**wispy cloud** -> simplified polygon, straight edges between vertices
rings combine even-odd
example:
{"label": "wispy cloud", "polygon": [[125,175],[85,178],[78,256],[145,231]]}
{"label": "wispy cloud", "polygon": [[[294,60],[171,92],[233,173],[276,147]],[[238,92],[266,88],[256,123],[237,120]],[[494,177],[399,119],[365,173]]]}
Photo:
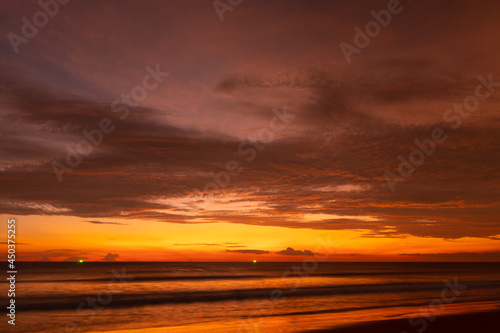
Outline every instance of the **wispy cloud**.
{"label": "wispy cloud", "polygon": [[85,222],[95,224],[101,224],[118,225],[124,225],[127,223],[115,222],[109,222],[93,220],[86,220],[88,221],[83,221]]}
{"label": "wispy cloud", "polygon": [[416,253],[406,253],[400,254],[401,256],[418,257],[438,258],[449,259],[455,258],[460,260],[471,259],[500,259],[500,250],[495,252],[465,252],[443,253],[422,253],[424,254]]}
{"label": "wispy cloud", "polygon": [[259,255],[264,254],[268,254],[271,252],[264,250],[247,249],[237,250],[231,250],[227,249],[226,252],[231,252],[247,254],[255,254]]}
{"label": "wispy cloud", "polygon": [[[391,29],[356,60],[355,66],[346,66],[337,43],[352,38],[352,27],[362,22],[367,4],[321,1],[312,6],[295,2],[288,4],[286,15],[277,10],[274,16],[262,16],[257,26],[253,15],[241,15],[229,29],[220,29],[220,22],[202,7],[189,4],[153,3],[144,16],[134,15],[135,25],[128,24],[136,9],[133,2],[124,2],[118,14],[110,3],[76,3],[64,9],[69,20],[53,20],[35,40],[15,59],[7,53],[0,54],[0,130],[3,136],[0,145],[0,209],[10,214],[74,216],[94,225],[120,225],[139,220],[182,224],[225,223],[323,230],[362,230],[364,238],[402,238],[412,236],[448,238],[477,237],[494,240],[500,235],[499,128],[500,95],[495,94],[459,129],[394,193],[390,193],[382,174],[393,167],[397,156],[414,149],[414,139],[428,137],[432,128],[449,126],[442,117],[444,111],[465,98],[475,88],[477,74],[491,74],[500,81],[497,40],[499,3],[491,1],[475,7],[464,1],[455,1],[452,9],[444,1],[414,7],[406,19],[391,23]],[[142,79],[144,65],[158,63],[171,72],[173,79],[150,95],[147,104],[130,108],[130,115],[122,122],[111,109],[111,101]],[[66,160],[69,148],[84,139],[81,131],[95,129],[104,116],[116,121],[116,130],[84,159],[77,171],[66,174],[64,183],[59,185],[50,162]],[[297,118],[260,151],[251,163],[238,149],[241,142],[257,143],[256,135],[272,118],[272,108],[286,106]],[[220,194],[208,199],[192,195],[212,180],[210,175],[224,170],[229,160],[237,160],[245,172],[233,177]],[[6,31],[15,31],[23,14],[23,4],[13,2],[4,10],[0,26]],[[258,13],[280,4],[248,3],[246,11]],[[172,31],[171,36],[158,43],[157,31]],[[94,38],[95,31],[106,31],[110,39]],[[442,25],[442,12],[448,12],[449,26]],[[7,41],[1,40],[2,49],[11,50]],[[202,240],[193,245],[216,246]],[[95,11],[115,14],[97,17]],[[177,13],[181,11],[189,14],[189,20]],[[198,25],[185,24],[194,19]],[[128,36],[125,44],[119,36]]]}

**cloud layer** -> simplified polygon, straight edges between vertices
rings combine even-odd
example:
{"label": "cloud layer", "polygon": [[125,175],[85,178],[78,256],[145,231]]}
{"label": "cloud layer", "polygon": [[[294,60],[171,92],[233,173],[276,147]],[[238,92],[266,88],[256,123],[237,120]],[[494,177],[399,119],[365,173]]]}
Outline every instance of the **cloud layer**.
{"label": "cloud layer", "polygon": [[[351,27],[370,21],[369,10],[384,8],[385,1],[359,3],[318,1],[313,4],[299,1],[257,2],[238,7],[222,25],[210,4],[153,2],[150,9],[133,1],[125,1],[118,14],[110,4],[94,1],[68,5],[28,44],[22,45],[18,56],[4,51],[0,56],[0,128],[2,135],[0,146],[0,209],[15,215],[59,215],[80,217],[93,224],[113,224],[131,219],[173,223],[204,223],[221,222],[329,230],[366,230],[365,237],[404,237],[408,235],[450,238],[481,237],[493,239],[500,234],[499,110],[500,90],[493,93],[457,130],[442,118],[445,111],[474,93],[480,75],[500,81],[497,35],[499,3],[491,1],[478,6],[465,1],[424,1],[405,4],[405,11],[347,66],[339,47],[341,41],[352,42],[354,32]],[[392,193],[383,174],[388,170],[396,174],[400,155],[406,158],[417,148],[414,141],[429,138],[434,128],[444,128],[449,138]],[[126,120],[113,110],[112,101],[142,82],[146,67],[157,64],[172,74],[140,104],[131,108]],[[59,182],[51,163],[67,164],[68,152],[86,137],[81,132],[98,128],[103,118],[109,118],[116,128]],[[3,13],[3,31],[20,31],[21,18],[37,8],[12,3]],[[278,119],[272,141],[266,143],[258,136],[285,107],[294,117],[288,123]],[[230,161],[236,161],[241,171],[227,179],[223,177]],[[216,191],[204,191],[206,185],[217,180],[228,184]],[[288,248],[281,254],[308,254]],[[11,49],[5,39],[1,49]],[[449,22],[443,25],[443,14]],[[262,250],[230,250],[237,252]]]}

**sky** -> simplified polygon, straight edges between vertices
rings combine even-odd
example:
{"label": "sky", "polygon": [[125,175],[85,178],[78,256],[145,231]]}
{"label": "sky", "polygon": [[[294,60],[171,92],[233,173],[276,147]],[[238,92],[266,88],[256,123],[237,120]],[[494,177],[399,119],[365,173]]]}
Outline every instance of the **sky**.
{"label": "sky", "polygon": [[[466,1],[254,1],[146,1],[133,0],[46,2],[48,15],[37,1],[1,1],[0,12],[0,180],[1,234],[7,235],[7,219],[16,218],[18,260],[91,261],[299,261],[314,254],[330,261],[500,261],[500,116],[499,3]],[[2,236],[2,257],[6,252],[6,236]]]}

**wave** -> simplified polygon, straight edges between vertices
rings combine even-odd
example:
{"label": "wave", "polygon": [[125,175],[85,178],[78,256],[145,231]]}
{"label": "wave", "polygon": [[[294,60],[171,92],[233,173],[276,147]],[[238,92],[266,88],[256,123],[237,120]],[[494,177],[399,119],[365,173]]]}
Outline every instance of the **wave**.
{"label": "wave", "polygon": [[[260,289],[241,289],[217,291],[204,291],[182,292],[129,294],[123,293],[112,294],[110,303],[105,308],[133,307],[138,306],[164,304],[174,304],[204,302],[214,302],[259,299],[269,299],[271,294],[277,288],[262,288]],[[439,290],[443,290],[443,283],[429,282],[414,283],[373,284],[363,285],[343,285],[314,287],[282,288],[283,298],[331,296],[338,295],[400,293]],[[20,310],[32,310],[47,311],[76,308],[82,304],[86,304],[88,298],[95,299],[97,295],[88,294],[67,296],[63,295],[54,296],[49,299],[45,298],[19,298],[18,306],[15,306]],[[489,288],[500,288],[500,281],[472,282],[466,282],[461,281],[460,285],[466,285],[468,289]],[[101,293],[103,299],[107,300],[108,289],[103,289]]]}
{"label": "wave", "polygon": [[[201,275],[179,276],[171,276],[135,276],[133,280],[135,282],[148,282],[171,281],[198,280],[235,280],[258,279],[281,279],[283,275]],[[397,276],[406,274],[417,275],[435,274],[435,272],[354,272],[347,272],[345,273],[334,273],[326,274],[322,273],[318,274],[310,274],[306,277],[353,277],[358,276],[362,277],[371,276],[388,276],[395,275]],[[103,277],[101,278],[67,279],[48,279],[18,280],[17,283],[50,283],[83,282],[109,282],[112,277]],[[134,273],[130,273],[131,277]],[[290,275],[290,277],[294,277],[294,275]],[[1,281],[6,283],[8,281]]]}
{"label": "wave", "polygon": [[[309,311],[299,311],[283,313],[275,314],[271,314],[265,315],[270,317],[277,316],[293,316],[310,315],[332,313],[337,313],[354,311],[365,310],[370,310],[388,308],[415,307],[429,305],[429,302],[411,302],[396,304],[375,305],[371,306],[350,307],[334,309],[313,310]],[[500,299],[500,298],[480,298],[482,299],[464,300],[457,300],[453,302],[454,304],[473,303],[487,303],[492,302],[497,303]]]}

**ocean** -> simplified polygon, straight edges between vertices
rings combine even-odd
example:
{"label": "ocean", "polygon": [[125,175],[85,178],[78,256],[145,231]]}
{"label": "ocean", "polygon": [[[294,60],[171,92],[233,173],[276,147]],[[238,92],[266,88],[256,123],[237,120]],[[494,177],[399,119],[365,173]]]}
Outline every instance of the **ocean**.
{"label": "ocean", "polygon": [[[475,311],[496,308],[500,305],[500,263],[328,263],[324,262],[270,263],[261,262],[237,263],[203,263],[115,262],[111,263],[17,262],[16,301],[16,327],[7,324],[8,317],[4,315],[0,326],[2,332],[150,332],[302,332],[309,330],[343,325],[355,322],[394,318],[409,317],[414,314],[427,315],[431,326],[435,315]],[[1,302],[8,306],[7,294],[8,283],[4,279]],[[409,320],[406,332],[418,332],[419,326]]]}

